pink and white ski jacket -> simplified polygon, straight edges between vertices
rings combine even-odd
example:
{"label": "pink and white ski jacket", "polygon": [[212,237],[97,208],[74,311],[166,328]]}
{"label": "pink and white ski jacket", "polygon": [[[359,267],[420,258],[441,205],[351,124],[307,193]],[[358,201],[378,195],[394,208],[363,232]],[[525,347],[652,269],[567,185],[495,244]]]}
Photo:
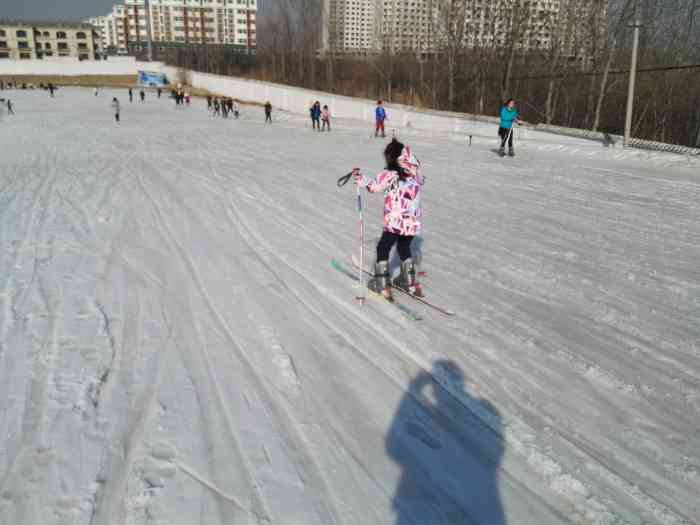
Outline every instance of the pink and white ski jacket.
{"label": "pink and white ski jacket", "polygon": [[363,176],[359,177],[358,184],[362,187],[366,187],[369,192],[373,193],[385,191],[384,210],[384,231],[405,236],[415,236],[421,233],[421,219],[422,215],[421,192],[423,181],[418,171],[420,164],[413,155],[409,147],[405,147],[397,162],[403,170],[405,175],[403,181],[396,171],[384,170],[377,175],[376,180]]}

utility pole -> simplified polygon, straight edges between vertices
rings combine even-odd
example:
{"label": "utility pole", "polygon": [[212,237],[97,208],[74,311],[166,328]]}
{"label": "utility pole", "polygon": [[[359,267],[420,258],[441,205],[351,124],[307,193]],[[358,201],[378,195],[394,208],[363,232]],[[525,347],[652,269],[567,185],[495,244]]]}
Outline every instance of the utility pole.
{"label": "utility pole", "polygon": [[150,0],[144,0],[144,5],[146,13],[146,21],[147,43],[147,57],[149,62],[153,61],[152,31],[151,22]]}
{"label": "utility pole", "polygon": [[633,26],[634,30],[632,55],[630,73],[627,104],[624,141],[624,145],[625,147],[629,146],[631,135],[635,88],[639,38],[639,30],[641,25],[635,6],[635,21]]}

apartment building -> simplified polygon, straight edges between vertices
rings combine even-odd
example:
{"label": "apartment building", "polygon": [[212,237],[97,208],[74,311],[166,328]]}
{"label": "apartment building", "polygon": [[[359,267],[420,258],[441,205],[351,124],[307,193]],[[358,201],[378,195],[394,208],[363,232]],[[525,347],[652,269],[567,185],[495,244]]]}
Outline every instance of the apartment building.
{"label": "apartment building", "polygon": [[92,60],[97,58],[99,54],[100,42],[99,35],[91,25],[78,23],[58,23],[15,21],[6,21],[0,20],[0,59],[42,59],[46,57],[74,57],[83,60]]}
{"label": "apartment building", "polygon": [[100,37],[102,51],[108,54],[115,54],[120,50],[126,52],[125,41],[122,37],[122,45],[120,46],[117,21],[120,16],[123,16],[123,8],[119,9],[115,6],[112,13],[107,15],[88,19],[86,22],[92,25],[96,28]]}
{"label": "apartment building", "polygon": [[124,0],[124,4],[114,6],[112,12],[104,17],[92,19],[96,26],[101,28],[103,40],[107,42],[107,46],[122,54],[148,40],[148,25],[150,20],[151,39],[157,47],[159,43],[188,44],[186,43],[232,45],[248,49],[254,49],[257,43],[256,32],[257,0]]}
{"label": "apartment building", "polygon": [[[449,0],[324,0],[324,32],[323,51],[341,53],[364,54],[384,50],[399,52],[432,53],[444,47],[448,30],[461,34],[463,48],[498,47],[509,45],[514,39],[517,46],[524,50],[549,49],[555,40],[568,55],[577,56],[587,53],[583,21],[605,25],[607,3],[597,0],[464,0],[456,3]],[[566,33],[565,38],[554,38],[557,31]]]}

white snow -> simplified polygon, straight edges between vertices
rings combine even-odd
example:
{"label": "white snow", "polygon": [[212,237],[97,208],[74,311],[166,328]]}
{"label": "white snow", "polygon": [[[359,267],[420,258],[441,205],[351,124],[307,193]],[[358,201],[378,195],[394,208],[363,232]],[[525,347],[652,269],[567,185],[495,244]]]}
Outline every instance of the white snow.
{"label": "white snow", "polygon": [[[530,132],[516,143],[518,158],[498,158],[493,126],[474,122],[471,148],[464,135],[399,128],[399,137],[414,148],[426,175],[424,236],[419,244],[428,298],[459,313],[452,319],[409,301],[424,319],[414,323],[379,301],[356,304],[354,283],[329,265],[334,257],[347,264],[357,250],[358,224],[353,187],[336,188],[336,179],[357,165],[370,174],[381,167],[383,141],[370,138],[366,123],[336,119],[333,133],[313,134],[304,117],[276,112],[274,125],[264,125],[262,107],[244,107],[242,121],[211,119],[200,100],[180,112],[166,99],[129,104],[125,91],[61,90],[54,100],[42,92],[8,92],[17,114],[0,119],[0,521],[3,525],[280,524],[410,525],[700,524],[700,161],[673,155],[605,148],[594,142]],[[380,231],[381,197],[366,196],[367,250],[371,253]],[[122,123],[113,123],[111,96],[121,97]]]}

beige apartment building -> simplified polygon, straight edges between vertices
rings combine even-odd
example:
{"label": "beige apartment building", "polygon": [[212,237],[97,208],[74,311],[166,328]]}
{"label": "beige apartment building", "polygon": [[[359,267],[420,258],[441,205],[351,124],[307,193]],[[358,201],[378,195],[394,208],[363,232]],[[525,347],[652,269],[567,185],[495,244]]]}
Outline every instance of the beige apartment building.
{"label": "beige apartment building", "polygon": [[185,44],[189,43],[233,45],[248,49],[254,49],[257,44],[256,28],[257,12],[257,0],[124,0],[123,5],[115,5],[108,15],[88,20],[99,29],[105,49],[112,49],[119,53],[125,53],[139,43],[145,43],[148,39],[148,26],[149,20],[152,41],[156,44],[161,43]]}
{"label": "beige apartment building", "polygon": [[73,57],[83,60],[95,60],[99,54],[100,43],[98,34],[91,25],[78,23],[57,23],[35,22],[5,21],[0,20],[0,59],[41,59],[51,57]]}
{"label": "beige apartment building", "polygon": [[[358,54],[365,54],[382,51],[428,53],[439,51],[445,42],[446,24],[458,23],[464,28],[462,45],[465,49],[484,47],[500,47],[510,44],[513,34],[517,34],[517,46],[524,50],[549,50],[555,40],[564,48],[565,53],[572,56],[584,56],[587,51],[586,37],[582,34],[583,20],[604,26],[606,17],[605,1],[588,0],[465,0],[448,12],[449,0],[324,0],[324,25],[322,50],[326,52]],[[554,39],[557,31],[566,32],[566,38]],[[513,28],[512,20],[519,20],[522,27]]]}

